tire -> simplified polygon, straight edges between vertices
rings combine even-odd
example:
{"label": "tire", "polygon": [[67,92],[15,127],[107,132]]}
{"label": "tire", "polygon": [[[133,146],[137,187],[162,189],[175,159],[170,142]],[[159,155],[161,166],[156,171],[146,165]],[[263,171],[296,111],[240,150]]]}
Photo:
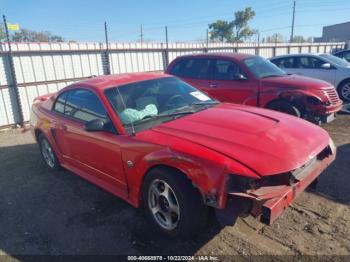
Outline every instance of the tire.
{"label": "tire", "polygon": [[[169,168],[158,168],[150,171],[146,176],[143,187],[143,201],[146,213],[153,226],[159,231],[169,237],[177,237],[188,238],[198,233],[206,224],[208,220],[208,208],[204,204],[200,193],[194,188],[189,180],[181,173]],[[169,194],[164,193],[168,190]]]}
{"label": "tire", "polygon": [[60,170],[60,165],[55,153],[51,145],[46,137],[42,134],[41,133],[38,137],[38,141],[42,158],[47,167],[53,170]]}
{"label": "tire", "polygon": [[267,108],[277,111],[292,115],[300,118],[301,117],[301,113],[300,111],[297,107],[286,101],[274,101],[276,102],[272,102]]}
{"label": "tire", "polygon": [[350,102],[350,80],[344,81],[346,82],[341,83],[337,89],[339,96],[344,102]]}

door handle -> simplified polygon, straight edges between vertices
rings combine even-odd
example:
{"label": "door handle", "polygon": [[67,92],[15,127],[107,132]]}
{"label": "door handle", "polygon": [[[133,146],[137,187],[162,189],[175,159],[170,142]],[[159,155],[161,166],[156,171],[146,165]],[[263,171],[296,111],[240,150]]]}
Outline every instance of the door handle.
{"label": "door handle", "polygon": [[214,83],[213,84],[209,84],[210,89],[211,88],[215,88],[219,86],[218,85]]}

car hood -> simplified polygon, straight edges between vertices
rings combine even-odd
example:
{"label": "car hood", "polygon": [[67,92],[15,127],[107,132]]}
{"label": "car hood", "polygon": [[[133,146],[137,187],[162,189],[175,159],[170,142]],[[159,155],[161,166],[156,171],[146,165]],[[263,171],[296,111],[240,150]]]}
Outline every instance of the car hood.
{"label": "car hood", "polygon": [[174,137],[184,139],[208,148],[227,156],[244,164],[262,176],[277,174],[293,170],[301,166],[320,152],[329,144],[329,137],[326,131],[317,126],[305,121],[292,116],[269,110],[239,105],[225,104],[220,105],[157,126],[152,128],[153,132],[158,132],[169,136],[169,141]]}
{"label": "car hood", "polygon": [[303,89],[326,89],[332,87],[332,85],[325,81],[309,77],[297,75],[284,75],[286,76],[274,77],[269,77],[261,79],[261,82],[263,86],[283,87],[287,87]]}

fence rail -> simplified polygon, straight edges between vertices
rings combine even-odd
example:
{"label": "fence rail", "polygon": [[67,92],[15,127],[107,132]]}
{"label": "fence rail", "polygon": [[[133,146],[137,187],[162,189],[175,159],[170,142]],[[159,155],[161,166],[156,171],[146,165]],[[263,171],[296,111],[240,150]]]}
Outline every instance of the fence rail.
{"label": "fence rail", "polygon": [[260,55],[266,57],[291,53],[328,53],[334,49],[343,48],[344,43],[230,43],[211,43],[207,45],[202,43],[110,43],[107,48],[106,44],[100,43],[11,43],[14,70],[11,71],[8,45],[0,42],[0,128],[22,123],[21,119],[29,121],[31,103],[35,97],[56,91],[72,83],[94,75],[127,73],[132,72],[161,71],[165,69],[168,63],[178,56],[192,53],[215,52],[237,52]]}

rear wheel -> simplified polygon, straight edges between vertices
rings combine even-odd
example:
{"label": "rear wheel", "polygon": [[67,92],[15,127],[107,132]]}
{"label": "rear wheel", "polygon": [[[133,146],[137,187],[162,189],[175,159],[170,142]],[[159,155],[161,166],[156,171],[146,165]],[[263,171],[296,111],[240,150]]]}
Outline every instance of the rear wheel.
{"label": "rear wheel", "polygon": [[339,85],[338,90],[339,97],[344,101],[346,102],[350,102],[350,80],[348,80],[344,82]]}
{"label": "rear wheel", "polygon": [[55,170],[59,170],[60,169],[60,165],[53,149],[51,145],[47,139],[43,134],[40,134],[38,138],[39,145],[42,157],[46,165],[51,169]]}
{"label": "rear wheel", "polygon": [[288,114],[298,117],[301,117],[301,113],[299,109],[295,106],[287,101],[274,101],[276,102],[272,102],[268,107],[270,109]]}
{"label": "rear wheel", "polygon": [[146,176],[143,188],[143,200],[147,215],[155,227],[162,232],[170,236],[190,237],[197,233],[206,224],[208,211],[202,200],[200,193],[195,189],[187,178],[181,173],[169,168],[154,169]]}

